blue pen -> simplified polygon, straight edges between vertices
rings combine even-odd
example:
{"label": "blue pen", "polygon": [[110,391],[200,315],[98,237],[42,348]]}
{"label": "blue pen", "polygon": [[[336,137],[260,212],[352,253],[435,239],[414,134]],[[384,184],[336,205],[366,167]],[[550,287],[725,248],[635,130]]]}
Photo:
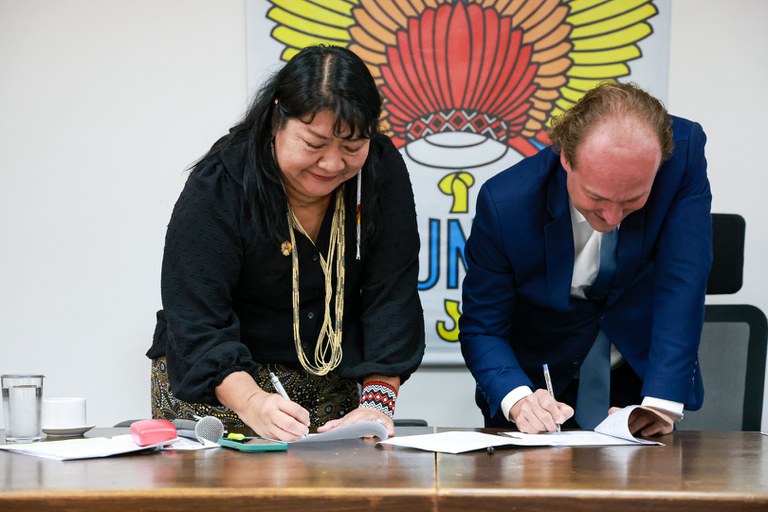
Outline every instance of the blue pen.
{"label": "blue pen", "polygon": [[[543,364],[543,369],[545,381],[548,392],[553,399],[555,399],[550,375],[548,367],[548,364]],[[561,432],[561,428],[559,424],[557,424],[557,432]]]}

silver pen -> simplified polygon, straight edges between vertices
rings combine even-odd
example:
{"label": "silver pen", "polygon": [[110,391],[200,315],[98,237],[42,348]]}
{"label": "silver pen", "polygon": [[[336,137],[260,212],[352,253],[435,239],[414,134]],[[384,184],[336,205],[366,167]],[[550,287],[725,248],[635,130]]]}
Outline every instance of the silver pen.
{"label": "silver pen", "polygon": [[[279,395],[288,400],[291,400],[281,383],[279,379],[273,372],[269,372],[271,382],[274,388]],[[308,434],[303,434],[300,438],[304,438],[308,436]]]}
{"label": "silver pen", "polygon": [[[549,369],[547,363],[543,364],[543,369],[544,377],[546,385],[548,392],[553,399],[555,399]],[[557,432],[561,432],[561,428],[559,424],[557,424]]]}
{"label": "silver pen", "polygon": [[270,378],[273,386],[278,394],[289,401],[290,399],[288,395],[277,376],[272,372],[270,372]]}

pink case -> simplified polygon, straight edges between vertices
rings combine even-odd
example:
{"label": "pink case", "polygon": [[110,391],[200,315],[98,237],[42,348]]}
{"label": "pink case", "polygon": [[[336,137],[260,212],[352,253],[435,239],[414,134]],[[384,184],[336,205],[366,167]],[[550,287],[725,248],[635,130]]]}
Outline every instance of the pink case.
{"label": "pink case", "polygon": [[130,427],[130,431],[133,441],[139,446],[147,446],[172,440],[177,437],[177,429],[170,421],[163,419],[149,419],[134,422]]}

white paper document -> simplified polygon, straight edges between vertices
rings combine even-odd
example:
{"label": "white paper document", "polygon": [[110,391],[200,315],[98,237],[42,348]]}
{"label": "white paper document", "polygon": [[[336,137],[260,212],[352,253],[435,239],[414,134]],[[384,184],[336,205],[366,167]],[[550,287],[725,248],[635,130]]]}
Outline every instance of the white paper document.
{"label": "white paper document", "polygon": [[147,446],[139,446],[134,443],[130,434],[107,438],[101,437],[72,439],[57,441],[0,445],[0,449],[46,458],[58,460],[68,460],[96,458],[122,454],[156,450],[165,445],[171,444],[179,439]]}
{"label": "white paper document", "polygon": [[531,447],[536,446],[571,446],[658,445],[664,445],[659,442],[643,440],[632,436],[629,430],[629,415],[639,406],[630,406],[610,415],[593,431],[570,431],[536,434],[527,434],[516,432],[505,432],[500,435],[469,431],[454,431],[392,438],[380,443],[396,446],[415,448],[430,451],[455,454],[492,447],[509,446]]}
{"label": "white paper document", "polygon": [[322,433],[311,433],[294,441],[282,441],[275,439],[264,437],[263,439],[294,445],[354,439],[365,437],[376,437],[381,440],[387,439],[388,435],[387,430],[383,423],[376,421],[366,421],[335,428],[329,431]]}
{"label": "white paper document", "polygon": [[471,431],[448,431],[439,433],[394,437],[378,444],[414,448],[429,451],[455,454],[492,447],[505,446],[515,444],[514,440],[504,436]]}
{"label": "white paper document", "polygon": [[290,443],[295,444],[311,443],[352,439],[370,436],[374,436],[381,440],[387,439],[387,430],[384,424],[374,421],[367,421],[336,428],[324,433],[313,433]]}
{"label": "white paper document", "polygon": [[649,408],[636,405],[632,405],[621,409],[610,415],[595,428],[595,432],[604,434],[629,441],[634,441],[634,444],[659,445],[664,445],[660,442],[644,440],[633,436],[630,431],[630,416],[640,413],[651,415],[659,416],[659,413]]}
{"label": "white paper document", "polygon": [[188,438],[180,437],[172,444],[169,444],[161,447],[162,450],[169,451],[194,451],[207,449],[220,448],[221,446],[217,443],[202,438],[199,442]]}

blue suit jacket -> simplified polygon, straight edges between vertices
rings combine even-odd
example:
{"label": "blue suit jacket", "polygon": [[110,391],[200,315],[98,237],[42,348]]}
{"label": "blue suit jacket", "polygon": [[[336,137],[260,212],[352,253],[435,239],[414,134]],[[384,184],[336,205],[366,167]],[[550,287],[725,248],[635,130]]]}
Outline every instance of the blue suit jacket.
{"label": "blue suit jacket", "polygon": [[474,222],[465,250],[468,269],[463,285],[463,312],[459,323],[462,354],[494,416],[507,392],[522,385],[543,389],[542,364],[548,362],[556,396],[574,377],[601,327],[643,382],[642,394],[683,403],[692,411],[701,407],[703,390],[697,355],[703,321],[706,284],[712,260],[710,193],[704,154],[705,135],[699,124],[673,116],[674,154],[660,168],[645,207],[624,218],[619,231],[616,277],[605,304],[569,297],[574,261],[574,246],[565,173],[557,153],[548,147],[486,181],[479,194]]}

